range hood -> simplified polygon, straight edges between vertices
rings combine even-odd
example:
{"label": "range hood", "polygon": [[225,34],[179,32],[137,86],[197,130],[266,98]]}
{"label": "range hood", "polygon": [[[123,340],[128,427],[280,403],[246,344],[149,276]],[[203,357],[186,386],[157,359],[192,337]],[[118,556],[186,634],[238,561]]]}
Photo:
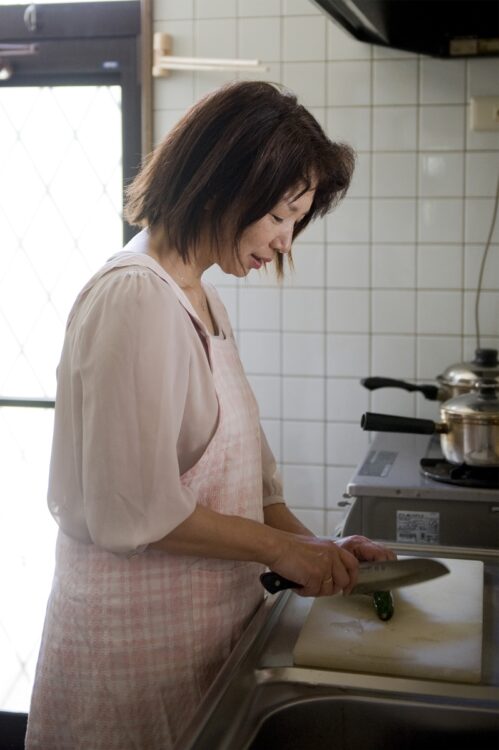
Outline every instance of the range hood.
{"label": "range hood", "polygon": [[499,56],[499,0],[312,0],[316,5],[359,40],[370,43],[437,57]]}

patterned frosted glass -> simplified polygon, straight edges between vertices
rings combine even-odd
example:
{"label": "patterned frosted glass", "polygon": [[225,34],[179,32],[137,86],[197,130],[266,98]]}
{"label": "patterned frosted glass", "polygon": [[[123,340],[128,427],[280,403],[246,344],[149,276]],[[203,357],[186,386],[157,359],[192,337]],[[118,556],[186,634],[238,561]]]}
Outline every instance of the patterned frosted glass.
{"label": "patterned frosted glass", "polygon": [[[120,86],[60,86],[52,87],[2,87],[0,91],[0,393],[4,397],[55,397],[56,372],[68,313],[78,291],[93,272],[122,245],[122,147],[121,92]],[[0,408],[0,526],[2,533],[0,552],[2,599],[0,614],[0,709],[27,711],[47,596],[50,586],[56,528],[46,507],[46,490],[53,417],[52,409]]]}

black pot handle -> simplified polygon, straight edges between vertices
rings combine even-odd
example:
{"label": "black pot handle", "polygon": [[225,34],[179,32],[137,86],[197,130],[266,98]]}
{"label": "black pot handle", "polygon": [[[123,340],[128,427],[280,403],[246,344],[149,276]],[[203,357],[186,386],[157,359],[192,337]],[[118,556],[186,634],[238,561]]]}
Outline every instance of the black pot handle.
{"label": "black pot handle", "polygon": [[370,431],[423,434],[432,434],[436,432],[436,423],[430,420],[415,418],[395,416],[395,415],[366,412],[361,416],[361,426],[363,430]]}
{"label": "black pot handle", "polygon": [[401,380],[384,377],[373,376],[365,378],[360,381],[364,387],[371,391],[387,387],[404,389],[409,392],[421,392],[427,400],[438,400],[439,394],[439,390],[438,386],[427,384],[417,385]]}

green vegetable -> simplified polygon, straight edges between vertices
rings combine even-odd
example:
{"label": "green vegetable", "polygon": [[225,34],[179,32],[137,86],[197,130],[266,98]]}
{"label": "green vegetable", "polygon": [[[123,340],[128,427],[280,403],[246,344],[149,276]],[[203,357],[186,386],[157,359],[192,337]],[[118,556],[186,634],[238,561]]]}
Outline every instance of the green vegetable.
{"label": "green vegetable", "polygon": [[390,591],[378,591],[373,593],[373,602],[376,613],[380,620],[387,621],[393,616],[394,610],[394,604],[392,595]]}

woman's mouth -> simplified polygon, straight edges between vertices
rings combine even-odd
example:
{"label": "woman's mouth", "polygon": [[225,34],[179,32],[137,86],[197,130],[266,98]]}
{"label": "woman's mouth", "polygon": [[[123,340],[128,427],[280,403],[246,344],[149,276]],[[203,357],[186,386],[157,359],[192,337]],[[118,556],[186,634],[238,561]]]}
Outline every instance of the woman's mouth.
{"label": "woman's mouth", "polygon": [[250,264],[251,268],[257,270],[261,268],[263,264],[265,264],[271,261],[271,259],[262,257],[252,254],[250,256]]}

